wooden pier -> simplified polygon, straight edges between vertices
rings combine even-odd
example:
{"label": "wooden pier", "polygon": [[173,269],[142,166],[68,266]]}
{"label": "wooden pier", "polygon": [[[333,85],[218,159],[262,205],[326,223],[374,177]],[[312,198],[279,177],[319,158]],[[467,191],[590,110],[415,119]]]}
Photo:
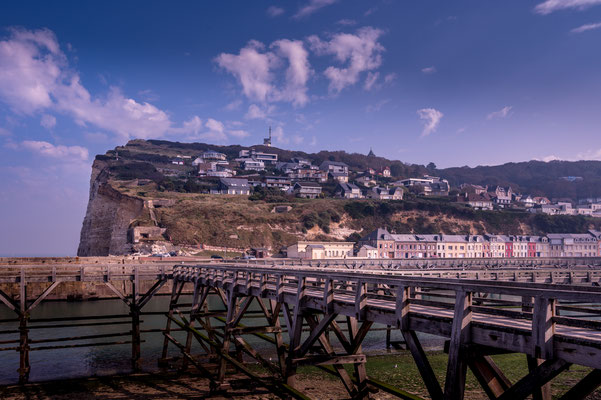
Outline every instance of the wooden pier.
{"label": "wooden pier", "polygon": [[[550,399],[549,382],[573,363],[592,368],[592,372],[563,396],[564,400],[583,398],[601,385],[601,269],[592,262],[579,262],[563,268],[553,264],[520,267],[472,268],[439,265],[435,268],[379,269],[350,269],[345,266],[254,265],[249,263],[207,263],[192,265],[157,263],[135,264],[21,265],[5,266],[0,269],[0,284],[12,289],[0,291],[0,301],[15,313],[15,319],[0,321],[14,323],[14,328],[0,332],[0,351],[17,351],[20,357],[19,380],[26,383],[30,373],[29,352],[87,346],[131,345],[132,369],[137,369],[142,355],[142,336],[150,331],[141,329],[141,318],[149,314],[143,309],[161,289],[170,293],[169,307],[159,314],[165,315],[164,341],[160,364],[165,365],[176,361],[168,357],[170,346],[179,350],[181,367],[195,367],[210,380],[215,391],[227,389],[231,370],[245,374],[281,397],[307,398],[294,387],[297,366],[310,364],[339,377],[351,398],[368,398],[374,390],[382,390],[402,398],[419,398],[414,395],[366,376],[367,357],[362,351],[362,343],[369,331],[377,329],[398,330],[412,355],[431,399],[463,399],[467,367],[473,372],[484,391],[492,399],[517,399],[532,395],[537,399]],[[66,282],[94,282],[105,286],[128,306],[128,314],[32,319],[29,314],[60,285]],[[445,338],[449,357],[445,384],[441,385],[434,374],[419,338],[418,333],[426,333]],[[58,328],[123,324],[127,328],[114,334],[84,335],[32,341],[30,330],[47,331]],[[530,373],[517,382],[510,382],[490,356],[502,353],[527,354]],[[273,361],[252,346],[249,337],[258,338],[273,346],[277,358]],[[45,288],[32,296],[27,290],[32,283]],[[247,366],[249,358],[260,365],[265,374]],[[217,296],[220,300],[219,307],[210,307],[208,296]],[[182,302],[182,293],[192,293],[192,301]],[[185,340],[177,340],[175,331],[186,332]],[[253,324],[246,325],[246,318],[253,316]]]}

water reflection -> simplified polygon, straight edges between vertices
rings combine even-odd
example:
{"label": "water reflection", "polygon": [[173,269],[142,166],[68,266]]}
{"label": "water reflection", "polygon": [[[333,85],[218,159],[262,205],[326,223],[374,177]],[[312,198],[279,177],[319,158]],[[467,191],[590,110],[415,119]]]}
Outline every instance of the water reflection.
{"label": "water reflection", "polygon": [[[31,373],[29,381],[42,381],[69,378],[126,373],[131,371],[131,343],[118,345],[31,351],[30,356]],[[119,299],[74,302],[58,301],[44,301],[31,312],[31,320],[44,318],[85,317],[100,315],[128,314],[129,308]],[[130,321],[126,318],[121,318],[122,324],[44,329],[30,329],[30,340],[36,340],[91,335],[129,333],[131,329]],[[163,344],[163,336],[160,332],[142,333],[142,353],[141,368],[148,371],[158,371],[157,360],[160,358]],[[19,354],[16,350],[0,351],[0,384],[12,384],[18,381]],[[363,348],[366,353],[377,353],[385,351],[386,331],[370,331],[363,343]],[[131,340],[131,336],[127,336],[37,344],[32,344],[32,348],[43,346],[58,346],[69,344],[98,343]],[[251,335],[245,337],[250,344],[268,358],[275,356],[275,349],[273,345]],[[155,296],[144,308],[143,312],[167,312],[169,304],[169,296]],[[162,315],[143,315],[141,329],[164,329],[167,319]],[[265,325],[265,318],[244,318],[241,323],[251,326]],[[209,300],[211,309],[223,309],[223,304],[217,296],[211,296]],[[15,330],[18,326],[18,322],[0,323],[0,330]],[[0,311],[0,319],[14,318],[14,314],[4,307]],[[440,344],[440,339],[424,335],[425,344]],[[185,332],[173,332],[173,336],[180,342],[185,342]],[[18,339],[18,333],[0,336],[0,341]],[[179,356],[179,351],[171,344],[168,357]],[[182,296],[179,303],[191,303],[191,296]],[[392,340],[401,340],[401,334],[393,329]],[[259,311],[260,307],[254,301],[249,310]],[[194,343],[193,352],[197,354],[201,351],[199,345]],[[72,322],[53,322],[48,325],[71,324]],[[86,320],[79,323],[101,322],[104,320]],[[2,344],[0,347],[14,347],[19,344]],[[373,328],[384,328],[381,324]],[[283,337],[287,340],[287,334]]]}

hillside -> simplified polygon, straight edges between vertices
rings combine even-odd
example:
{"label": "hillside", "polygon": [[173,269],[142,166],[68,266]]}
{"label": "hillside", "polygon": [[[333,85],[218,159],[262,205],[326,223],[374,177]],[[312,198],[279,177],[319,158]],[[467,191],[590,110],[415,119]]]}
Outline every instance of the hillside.
{"label": "hillside", "polygon": [[[234,158],[243,147],[136,140],[96,158],[91,179],[89,204],[83,226],[78,254],[82,256],[152,252],[152,245],[160,244],[162,249],[185,249],[188,253],[198,251],[200,245],[218,246],[239,249],[254,247],[267,247],[275,251],[300,239],[337,240],[355,239],[375,228],[383,226],[397,233],[428,233],[465,234],[469,233],[534,234],[557,232],[583,232],[600,226],[598,219],[572,216],[546,216],[517,211],[476,211],[443,198],[420,198],[408,194],[403,201],[347,200],[328,198],[309,200],[269,192],[262,196],[216,196],[202,193],[212,181],[196,181],[190,165],[175,165],[171,162],[174,157],[195,157],[204,150],[216,150]],[[559,187],[566,187],[578,192],[583,183],[596,179],[591,171],[601,167],[599,162],[565,163],[547,163],[531,162],[494,167],[456,168],[435,171],[455,183],[464,181],[482,184],[508,184],[534,193],[559,180],[556,193],[565,198]],[[426,167],[362,155],[323,151],[315,154],[269,148],[270,152],[276,152],[282,161],[297,157],[310,158],[316,165],[323,160],[343,161],[356,171],[390,165],[395,179],[431,172]],[[131,238],[135,227],[157,227],[161,233],[149,240],[142,239],[137,243]],[[581,174],[585,182],[560,181],[559,176]]]}
{"label": "hillside", "polygon": [[[601,161],[553,161],[549,162],[533,161],[505,164],[496,166],[458,167],[439,169],[426,168],[422,165],[404,163],[398,160],[391,160],[381,157],[370,157],[366,155],[341,151],[321,151],[317,153],[309,153],[279,149],[274,147],[252,146],[258,150],[276,153],[281,161],[288,161],[295,157],[309,158],[317,165],[326,160],[346,162],[353,171],[364,171],[369,168],[378,170],[386,166],[390,167],[392,176],[401,179],[427,174],[436,175],[449,180],[452,187],[465,183],[493,186],[499,185],[510,186],[519,193],[556,198],[569,198],[575,201],[580,198],[601,197]],[[133,140],[126,145],[106,153],[108,158],[112,158],[117,150],[121,159],[143,163],[159,163],[169,164],[170,158],[178,154],[196,156],[202,151],[215,150],[224,153],[230,158],[235,158],[243,147],[238,145],[220,146],[201,143],[183,143],[158,140]],[[578,177],[583,179],[570,182],[563,177]]]}
{"label": "hillside", "polygon": [[[536,196],[545,196],[549,198],[568,198],[574,200],[591,197],[601,197],[601,161],[554,161],[548,162],[530,161],[518,163],[509,163],[497,166],[480,166],[473,168],[466,167],[442,169],[436,172],[450,181],[451,185],[458,185],[465,182],[483,185],[495,186],[496,185],[511,186],[519,192]],[[575,177],[576,181],[567,181],[565,177]]]}

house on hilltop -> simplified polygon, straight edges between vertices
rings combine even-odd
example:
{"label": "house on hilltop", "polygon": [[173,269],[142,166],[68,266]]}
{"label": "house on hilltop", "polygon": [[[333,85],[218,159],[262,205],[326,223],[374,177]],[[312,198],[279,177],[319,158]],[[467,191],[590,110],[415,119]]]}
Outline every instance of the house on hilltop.
{"label": "house on hilltop", "polygon": [[360,188],[354,184],[350,183],[339,183],[336,188],[334,194],[335,197],[338,197],[350,199],[356,199],[363,198]]}
{"label": "house on hilltop", "polygon": [[343,162],[329,161],[325,161],[320,165],[319,169],[328,173],[331,178],[340,182],[348,182],[348,178],[349,168],[347,164]]}
{"label": "house on hilltop", "polygon": [[211,191],[212,194],[219,194],[242,195],[250,195],[250,187],[247,179],[237,178],[221,178],[218,185],[217,189]]}
{"label": "house on hilltop", "polygon": [[317,182],[300,181],[295,183],[292,189],[292,193],[301,198],[308,198],[315,199],[321,194],[322,190],[321,186]]}
{"label": "house on hilltop", "polygon": [[404,192],[402,188],[398,187],[385,188],[381,187],[374,187],[366,191],[366,197],[371,199],[384,200],[403,200]]}

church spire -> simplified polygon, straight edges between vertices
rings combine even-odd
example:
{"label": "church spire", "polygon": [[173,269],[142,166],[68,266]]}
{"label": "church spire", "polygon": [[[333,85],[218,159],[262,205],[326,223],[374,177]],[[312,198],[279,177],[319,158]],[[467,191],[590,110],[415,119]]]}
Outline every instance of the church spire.
{"label": "church spire", "polygon": [[375,155],[371,147],[370,146],[370,150],[368,154],[368,157],[375,157]]}

